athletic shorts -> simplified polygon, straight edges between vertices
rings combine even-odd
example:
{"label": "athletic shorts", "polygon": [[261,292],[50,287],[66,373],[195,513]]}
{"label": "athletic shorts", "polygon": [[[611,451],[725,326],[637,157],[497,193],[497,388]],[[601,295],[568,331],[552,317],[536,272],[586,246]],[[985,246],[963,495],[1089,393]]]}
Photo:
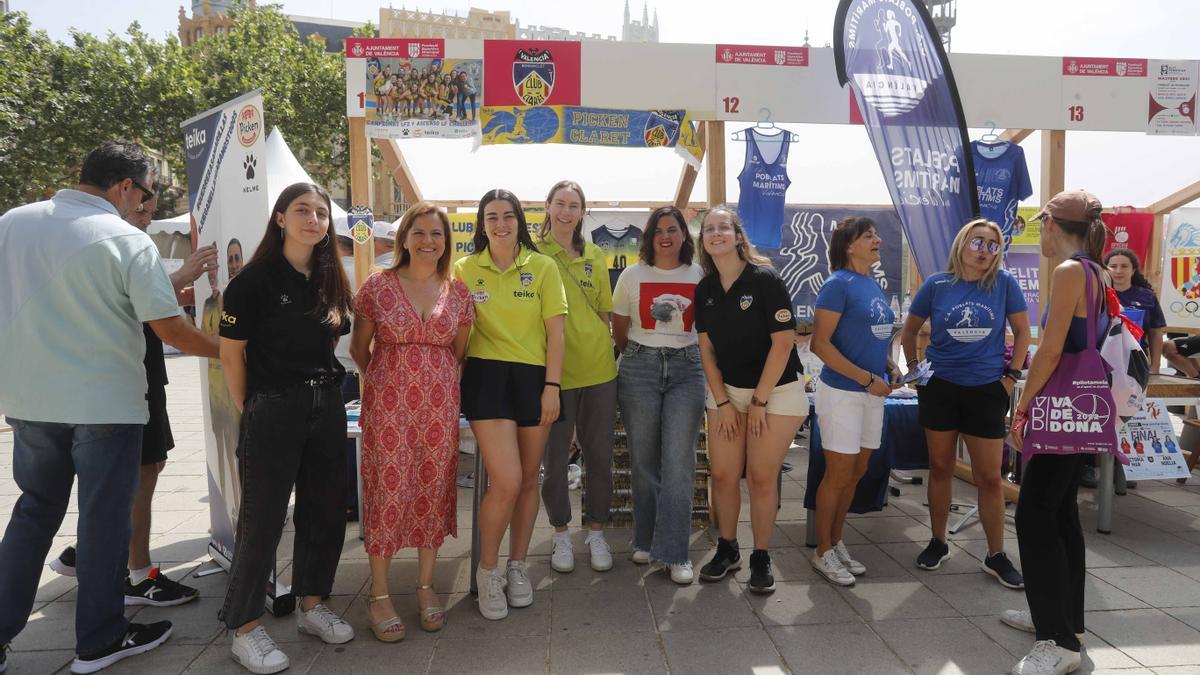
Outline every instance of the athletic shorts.
{"label": "athletic shorts", "polygon": [[[767,400],[767,414],[800,417],[806,417],[808,413],[809,402],[802,381],[797,381],[778,386],[773,389]],[[736,387],[726,384],[725,389],[728,398],[735,409],[740,413],[747,413],[754,393],[754,389]],[[716,410],[717,403],[710,390],[706,390],[706,407],[711,410]]]}
{"label": "athletic shorts", "polygon": [[1001,381],[974,386],[964,386],[939,378],[934,375],[927,384],[918,388],[919,423],[925,428],[932,431],[956,431],[963,434],[988,439],[1003,439],[1007,432],[1005,420],[1009,407],[1010,397]]}
{"label": "athletic shorts", "polygon": [[1175,347],[1180,355],[1186,357],[1191,357],[1200,352],[1200,336],[1187,336],[1177,338],[1173,340]]}
{"label": "athletic shorts", "polygon": [[166,460],[168,451],[174,447],[174,442],[166,407],[166,393],[164,387],[151,385],[148,390],[146,397],[149,410],[149,420],[143,428],[143,439],[141,465],[145,466],[162,462]]}
{"label": "athletic shorts", "polygon": [[863,449],[877,449],[881,446],[885,399],[865,392],[847,391],[830,386],[819,380],[815,393],[815,409],[823,449],[828,452],[856,455]]}
{"label": "athletic shorts", "polygon": [[468,421],[495,419],[506,419],[515,421],[519,427],[538,426],[541,415],[541,398],[545,385],[545,367],[512,362],[474,358],[467,358],[461,382],[461,398],[462,412]]}

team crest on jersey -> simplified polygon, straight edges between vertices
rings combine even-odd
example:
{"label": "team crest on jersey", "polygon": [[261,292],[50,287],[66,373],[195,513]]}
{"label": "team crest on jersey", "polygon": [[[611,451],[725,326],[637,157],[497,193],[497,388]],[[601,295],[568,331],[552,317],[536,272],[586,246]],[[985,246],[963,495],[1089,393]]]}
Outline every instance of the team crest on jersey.
{"label": "team crest on jersey", "polygon": [[649,113],[643,131],[644,139],[647,147],[667,147],[678,138],[682,117],[678,111],[654,110]]}
{"label": "team crest on jersey", "polygon": [[487,302],[490,297],[489,293],[485,290],[476,290],[471,293],[471,298],[475,304],[482,304]]}
{"label": "team crest on jersey", "polygon": [[739,304],[740,307],[743,311],[748,309],[752,304],[753,300],[752,296],[747,294],[740,297]]}
{"label": "team crest on jersey", "polygon": [[521,272],[519,278],[520,282],[522,286],[528,287],[532,284],[534,277],[532,273],[528,272]]}
{"label": "team crest on jersey", "polygon": [[585,263],[583,267],[586,276],[590,278],[593,273],[593,267],[591,263]]}
{"label": "team crest on jersey", "polygon": [[541,105],[550,97],[555,81],[555,66],[551,52],[547,49],[520,49],[514,57],[513,70],[513,84],[518,96],[526,105],[533,106]]}

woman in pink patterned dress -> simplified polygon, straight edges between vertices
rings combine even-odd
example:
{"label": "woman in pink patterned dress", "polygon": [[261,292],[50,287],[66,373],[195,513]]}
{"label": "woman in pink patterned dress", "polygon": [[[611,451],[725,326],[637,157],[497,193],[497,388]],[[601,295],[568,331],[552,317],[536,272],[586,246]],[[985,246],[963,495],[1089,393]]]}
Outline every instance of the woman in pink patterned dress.
{"label": "woman in pink patterned dress", "polygon": [[392,267],[372,275],[354,297],[355,319],[350,351],[366,379],[362,413],[363,443],[362,470],[364,539],[372,576],[368,610],[372,632],[383,642],[403,640],[405,628],[390,601],[388,571],[391,559],[400,548],[418,547],[419,571],[417,594],[422,629],[435,632],[443,626],[444,613],[432,584],[435,559],[446,535],[456,536],[456,474],[459,431],[459,369],[475,313],[465,285],[450,276],[451,242],[447,214],[426,202],[419,202],[405,213],[396,234],[396,262]]}

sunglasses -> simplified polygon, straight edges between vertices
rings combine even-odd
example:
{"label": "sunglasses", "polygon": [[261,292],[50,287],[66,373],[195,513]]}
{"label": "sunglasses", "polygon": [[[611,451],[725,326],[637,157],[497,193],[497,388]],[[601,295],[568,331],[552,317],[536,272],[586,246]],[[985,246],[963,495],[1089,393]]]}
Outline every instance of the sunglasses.
{"label": "sunglasses", "polygon": [[976,251],[982,251],[986,249],[987,253],[994,255],[998,253],[1001,247],[1000,243],[995,241],[987,240],[982,237],[975,237],[969,240],[968,244],[971,250]]}
{"label": "sunglasses", "polygon": [[151,200],[156,196],[156,192],[149,189],[143,186],[135,180],[130,179],[132,184],[143,193],[141,200],[143,204]]}

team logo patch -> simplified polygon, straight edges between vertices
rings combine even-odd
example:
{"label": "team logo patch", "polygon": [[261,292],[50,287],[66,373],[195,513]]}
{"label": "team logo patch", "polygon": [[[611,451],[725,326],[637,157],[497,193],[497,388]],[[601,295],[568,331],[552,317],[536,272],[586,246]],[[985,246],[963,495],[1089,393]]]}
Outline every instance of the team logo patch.
{"label": "team logo patch", "polygon": [[682,117],[680,113],[676,111],[655,110],[649,113],[643,131],[644,139],[647,147],[666,147],[670,145],[678,138]]}
{"label": "team logo patch", "polygon": [[490,297],[489,293],[485,290],[478,290],[471,293],[471,298],[475,304],[482,304],[487,302]]}
{"label": "team logo patch", "polygon": [[750,295],[742,295],[739,301],[739,305],[742,310],[747,310],[752,304],[754,298]]}
{"label": "team logo patch", "polygon": [[780,309],[775,313],[774,317],[776,321],[782,323],[790,321],[792,317],[792,315],[790,311],[786,309]]}
{"label": "team logo patch", "polygon": [[522,272],[519,277],[521,285],[527,287],[531,285],[533,281],[534,277],[532,273],[528,272]]}
{"label": "team logo patch", "polygon": [[245,105],[238,115],[237,122],[237,134],[239,142],[245,147],[251,147],[258,138],[263,126],[262,120],[262,116],[258,108],[252,105]]}
{"label": "team logo patch", "polygon": [[591,263],[585,263],[583,267],[586,276],[590,278],[593,273],[593,267]]}
{"label": "team logo patch", "polygon": [[551,52],[547,49],[540,50],[532,48],[519,50],[514,58],[513,69],[513,84],[518,96],[526,105],[533,106],[542,105],[549,97],[553,89],[555,78],[555,66]]}

